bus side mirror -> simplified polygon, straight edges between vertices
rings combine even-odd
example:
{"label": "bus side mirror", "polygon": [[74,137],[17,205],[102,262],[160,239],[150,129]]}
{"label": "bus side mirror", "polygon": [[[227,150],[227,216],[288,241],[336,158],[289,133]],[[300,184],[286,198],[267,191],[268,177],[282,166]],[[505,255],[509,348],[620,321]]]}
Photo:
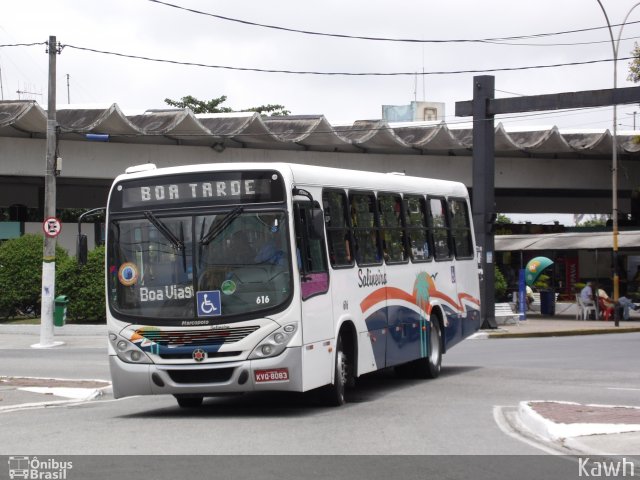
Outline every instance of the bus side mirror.
{"label": "bus side mirror", "polygon": [[77,237],[77,248],[76,253],[77,261],[79,265],[86,265],[88,257],[87,235],[83,234],[79,234]]}
{"label": "bus side mirror", "polygon": [[313,208],[311,211],[310,234],[312,238],[317,239],[324,239],[324,224],[325,226],[324,214],[322,210],[318,208]]}

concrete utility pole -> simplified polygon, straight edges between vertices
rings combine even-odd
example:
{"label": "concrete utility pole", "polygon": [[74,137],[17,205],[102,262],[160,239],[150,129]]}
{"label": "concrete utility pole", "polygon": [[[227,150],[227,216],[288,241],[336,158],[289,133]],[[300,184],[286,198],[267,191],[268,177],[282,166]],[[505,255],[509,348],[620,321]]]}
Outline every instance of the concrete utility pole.
{"label": "concrete utility pole", "polygon": [[[494,152],[495,139],[494,116],[502,114],[604,106],[628,103],[636,103],[640,101],[640,87],[633,87],[563,93],[498,99],[494,99],[494,76],[478,76],[474,78],[473,101],[455,102],[456,116],[473,116],[473,183],[472,187],[474,227],[478,244],[483,247],[483,260],[484,280],[481,290],[482,312],[483,325],[495,328],[494,271],[493,257],[494,237],[492,230],[494,207],[494,187],[495,175]],[[614,227],[614,259],[617,254],[617,222]],[[613,199],[617,198],[617,190],[614,190]],[[614,212],[617,212],[617,203],[614,203]],[[616,144],[614,131],[614,149]]]}
{"label": "concrete utility pole", "polygon": [[[56,160],[57,138],[56,103],[56,56],[59,52],[55,36],[50,36],[48,45],[49,65],[48,92],[48,115],[46,137],[45,177],[44,194],[44,218],[55,218],[56,212]],[[55,236],[45,235],[43,250],[41,308],[41,318],[40,343],[32,345],[33,348],[48,348],[61,345],[65,342],[57,342],[53,341],[54,332],[53,312],[55,293],[55,252],[56,240]]]}
{"label": "concrete utility pole", "polygon": [[476,241],[482,248],[482,259],[483,279],[481,283],[482,328],[497,328],[495,313],[494,283],[495,279],[494,264],[494,235],[492,227],[495,220],[495,137],[494,116],[488,112],[489,100],[494,99],[495,93],[495,78],[491,76],[474,76],[472,108],[474,120],[473,127],[473,150],[472,154],[473,166],[473,176],[472,207]]}

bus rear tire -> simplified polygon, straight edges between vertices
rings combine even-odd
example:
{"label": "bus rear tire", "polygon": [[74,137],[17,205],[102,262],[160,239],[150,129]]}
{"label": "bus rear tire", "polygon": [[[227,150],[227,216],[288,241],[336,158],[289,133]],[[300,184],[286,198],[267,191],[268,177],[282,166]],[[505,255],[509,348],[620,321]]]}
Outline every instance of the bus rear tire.
{"label": "bus rear tire", "polygon": [[346,387],[349,382],[349,367],[348,358],[343,348],[342,336],[339,336],[336,345],[334,376],[334,383],[326,386],[321,389],[321,396],[323,403],[329,406],[340,406],[346,403],[345,391]]}
{"label": "bus rear tire", "polygon": [[440,328],[440,324],[437,318],[433,318],[431,324],[431,330],[429,340],[429,351],[428,355],[424,360],[425,366],[424,377],[433,379],[438,377],[441,371],[442,355],[442,333]]}
{"label": "bus rear tire", "polygon": [[203,402],[203,397],[199,396],[193,396],[175,395],[178,405],[182,408],[197,408],[201,406]]}
{"label": "bus rear tire", "polygon": [[421,378],[436,379],[439,375],[441,370],[442,354],[442,336],[439,322],[437,318],[433,317],[431,323],[431,331],[429,337],[429,348],[428,355],[415,361],[414,365],[415,373]]}

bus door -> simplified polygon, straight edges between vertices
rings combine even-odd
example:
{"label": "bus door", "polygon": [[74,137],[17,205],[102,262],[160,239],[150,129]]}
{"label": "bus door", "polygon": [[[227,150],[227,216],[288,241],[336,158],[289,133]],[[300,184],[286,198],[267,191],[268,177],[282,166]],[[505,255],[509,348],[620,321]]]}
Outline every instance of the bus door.
{"label": "bus door", "polygon": [[456,329],[456,338],[449,342],[449,346],[475,332],[478,328],[479,312],[478,300],[479,296],[478,283],[478,269],[475,257],[475,250],[473,244],[472,230],[467,202],[465,198],[448,198],[448,205],[452,249],[450,253],[455,259],[450,267],[451,271],[451,282],[455,285],[459,307],[459,324]]}
{"label": "bus door", "polygon": [[329,287],[329,273],[327,263],[324,233],[324,216],[318,202],[304,201],[295,201],[294,205],[296,248],[296,253],[299,272],[303,344],[303,389],[307,390],[331,383],[333,359],[331,353],[332,339],[334,335],[333,308]]}

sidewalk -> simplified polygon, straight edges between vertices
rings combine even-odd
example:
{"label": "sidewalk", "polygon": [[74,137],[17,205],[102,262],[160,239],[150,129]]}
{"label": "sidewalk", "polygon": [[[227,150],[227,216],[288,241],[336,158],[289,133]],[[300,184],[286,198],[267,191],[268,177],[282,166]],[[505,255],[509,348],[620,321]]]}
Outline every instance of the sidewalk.
{"label": "sidewalk", "polygon": [[619,326],[615,327],[615,321],[591,320],[576,319],[575,311],[576,307],[574,303],[557,303],[556,308],[556,314],[552,316],[542,315],[538,312],[527,312],[527,320],[517,322],[512,320],[507,323],[500,323],[497,329],[491,329],[481,330],[476,337],[501,338],[534,337],[580,335],[618,333],[640,332],[640,312],[630,311],[630,321],[619,321]]}
{"label": "sidewalk", "polygon": [[[56,348],[107,348],[107,330],[105,324],[93,325],[95,324],[68,324],[62,327],[54,327],[54,340],[64,342],[64,344]],[[29,348],[40,341],[40,325],[6,324],[0,323],[0,349],[14,349]]]}

